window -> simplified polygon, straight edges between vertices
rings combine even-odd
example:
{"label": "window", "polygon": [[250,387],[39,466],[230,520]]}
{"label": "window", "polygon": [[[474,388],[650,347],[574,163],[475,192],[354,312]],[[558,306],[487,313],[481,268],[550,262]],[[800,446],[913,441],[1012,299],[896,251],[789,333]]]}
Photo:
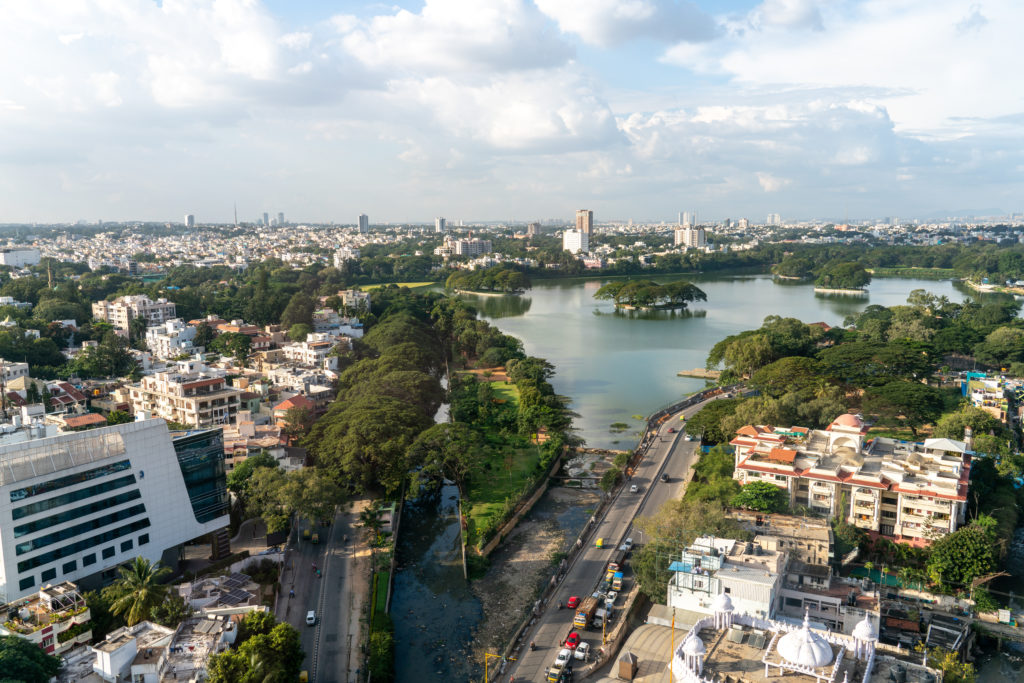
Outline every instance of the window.
{"label": "window", "polygon": [[62,567],[62,574],[68,574],[77,571],[77,561],[69,561],[71,562],[64,563]]}
{"label": "window", "polygon": [[802,605],[802,600],[797,598],[786,597],[785,602],[787,607],[791,607],[800,608]]}
{"label": "window", "polygon": [[114,523],[128,519],[146,512],[144,504],[139,504],[65,529],[38,537],[29,541],[23,542],[16,545],[16,554],[21,555],[101,528]]}
{"label": "window", "polygon": [[89,566],[96,563],[96,557],[95,553],[91,553],[86,555],[82,558],[83,566]]}
{"label": "window", "polygon": [[149,539],[149,534],[141,534],[138,539],[138,545],[141,546],[149,543],[150,537]]}
{"label": "window", "polygon": [[121,543],[120,548],[121,552],[126,552],[130,551],[133,547],[133,541],[128,540]]}
{"label": "window", "polygon": [[[141,498],[140,490],[136,489],[127,492],[53,515],[20,525],[14,527],[14,534],[16,538],[49,528],[70,521],[82,518],[88,515],[108,509],[127,502]],[[131,481],[128,483],[134,483],[134,477],[126,477]]]}
{"label": "window", "polygon": [[[129,459],[121,461],[75,474],[50,480],[34,485],[10,491],[10,501],[15,502],[30,497],[47,493],[111,474],[116,472],[129,470],[131,466]],[[120,441],[120,435],[97,435],[101,438],[108,436],[116,436]],[[123,441],[120,445],[120,453],[124,453]]]}
{"label": "window", "polygon": [[13,519],[16,520],[56,508],[134,484],[136,480],[134,475],[128,475],[69,493],[13,509],[12,514]]}
{"label": "window", "polygon": [[116,551],[113,547],[108,547],[110,548],[105,548],[102,552],[103,559],[107,559],[111,558],[115,555]]}
{"label": "window", "polygon": [[41,582],[45,583],[52,580],[56,578],[56,570],[54,567],[43,572],[41,576]]}
{"label": "window", "polygon": [[725,593],[730,593],[730,589],[729,587],[725,587],[724,590]]}
{"label": "window", "polygon": [[27,576],[29,577],[22,578],[19,583],[19,590],[27,590],[33,588],[35,584],[34,576]]}

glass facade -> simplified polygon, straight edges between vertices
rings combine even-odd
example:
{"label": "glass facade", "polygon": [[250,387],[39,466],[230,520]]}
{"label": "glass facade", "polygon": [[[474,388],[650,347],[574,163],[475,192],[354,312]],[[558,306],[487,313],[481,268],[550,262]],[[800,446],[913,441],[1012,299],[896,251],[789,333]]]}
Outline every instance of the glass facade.
{"label": "glass facade", "polygon": [[71,475],[52,479],[33,485],[11,490],[9,499],[14,502],[30,497],[47,493],[88,481],[114,473],[129,470],[131,465],[127,459]]}
{"label": "glass facade", "polygon": [[145,504],[139,504],[65,529],[41,536],[16,545],[15,550],[17,555],[21,555],[101,528],[113,523],[125,520],[146,512]]}
{"label": "glass facade", "polygon": [[115,506],[141,498],[141,493],[136,489],[60,513],[28,522],[14,527],[14,537],[19,537],[33,533],[99,512]]}
{"label": "glass facade", "polygon": [[225,459],[221,429],[213,429],[192,433],[173,439],[173,443],[195,518],[201,524],[228,514],[229,510],[229,496],[226,488]]}
{"label": "glass facade", "polygon": [[[143,519],[76,542],[19,562],[17,566],[19,573],[24,572],[79,553],[97,546],[151,526],[149,519]],[[114,555],[114,548],[107,548],[102,552],[105,559]]]}

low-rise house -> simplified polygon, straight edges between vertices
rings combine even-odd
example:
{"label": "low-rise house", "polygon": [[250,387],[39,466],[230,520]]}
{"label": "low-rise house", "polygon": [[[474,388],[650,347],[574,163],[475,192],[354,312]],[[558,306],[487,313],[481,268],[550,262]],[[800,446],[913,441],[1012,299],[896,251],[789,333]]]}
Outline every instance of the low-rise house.
{"label": "low-rise house", "polygon": [[879,595],[877,591],[865,591],[860,582],[854,579],[844,579],[833,575],[830,565],[810,564],[791,558],[785,572],[780,592],[779,618],[789,618],[794,624],[806,614],[814,621],[833,631],[850,634],[857,624],[867,617],[877,631],[879,627]]}
{"label": "low-rise house", "polygon": [[186,323],[179,318],[175,318],[154,326],[149,327],[146,332],[146,344],[149,351],[157,358],[164,360],[172,360],[182,355],[192,355],[203,352],[204,346],[195,346],[196,327]]}
{"label": "low-rise house", "polygon": [[732,510],[729,514],[747,530],[755,534],[754,539],[761,547],[773,551],[785,551],[789,557],[810,564],[830,564],[833,560],[833,549],[834,539],[832,529],[826,520],[800,516],[781,514],[768,514],[742,510]]}

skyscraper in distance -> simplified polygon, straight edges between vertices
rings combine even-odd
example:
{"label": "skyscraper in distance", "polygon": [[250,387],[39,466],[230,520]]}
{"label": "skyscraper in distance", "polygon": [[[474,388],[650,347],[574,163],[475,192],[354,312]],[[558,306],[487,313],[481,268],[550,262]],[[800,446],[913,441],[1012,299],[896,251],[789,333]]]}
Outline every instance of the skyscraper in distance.
{"label": "skyscraper in distance", "polygon": [[435,233],[444,233],[446,230],[446,222],[445,218],[441,217],[437,217],[435,220]]}
{"label": "skyscraper in distance", "polygon": [[358,217],[358,230],[360,234],[364,234],[368,233],[368,216],[365,214],[360,214]]}
{"label": "skyscraper in distance", "polygon": [[269,226],[270,222],[269,221],[269,216],[268,212],[263,212],[262,217],[262,225],[265,227]]}
{"label": "skyscraper in distance", "polygon": [[184,218],[185,226],[188,228],[194,228],[195,224],[195,216],[192,214],[186,214]]}
{"label": "skyscraper in distance", "polygon": [[576,212],[576,230],[581,233],[586,234],[588,238],[592,236],[593,228],[593,211],[586,209],[578,209]]}
{"label": "skyscraper in distance", "polygon": [[284,225],[285,221],[285,217],[283,212],[279,212],[278,215],[278,225],[280,226]]}

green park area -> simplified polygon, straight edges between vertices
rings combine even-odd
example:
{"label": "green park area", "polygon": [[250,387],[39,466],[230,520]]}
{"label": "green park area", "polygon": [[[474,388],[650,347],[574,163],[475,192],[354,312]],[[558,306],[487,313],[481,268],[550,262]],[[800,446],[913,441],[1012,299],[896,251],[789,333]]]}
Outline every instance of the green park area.
{"label": "green park area", "polygon": [[519,391],[515,385],[505,381],[496,381],[491,383],[495,401],[506,405],[514,409],[518,409]]}

